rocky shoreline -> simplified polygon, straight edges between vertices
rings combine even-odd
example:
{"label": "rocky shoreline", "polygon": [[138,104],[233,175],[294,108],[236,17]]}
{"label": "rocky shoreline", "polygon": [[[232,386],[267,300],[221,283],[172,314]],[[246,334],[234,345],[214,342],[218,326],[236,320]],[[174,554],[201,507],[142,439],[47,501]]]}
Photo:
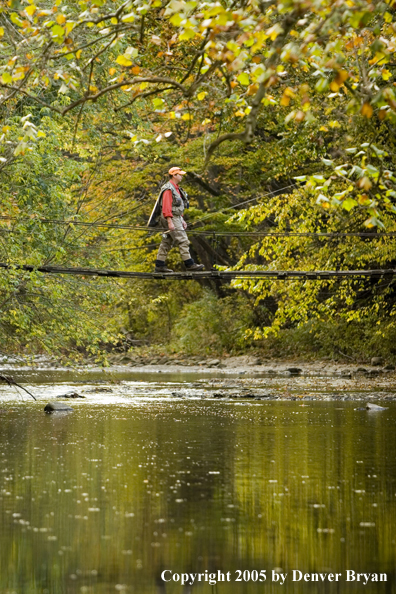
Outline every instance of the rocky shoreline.
{"label": "rocky shoreline", "polygon": [[[14,371],[20,382],[31,382],[33,373],[35,383],[42,373],[61,373],[63,382],[67,378],[76,385],[77,397],[81,393],[78,385],[85,381],[89,384],[100,384],[90,392],[109,392],[117,391],[116,385],[146,377],[148,381],[167,385],[169,381],[169,398],[190,398],[249,401],[347,401],[383,403],[396,400],[396,368],[378,358],[373,358],[370,365],[340,363],[335,361],[323,361],[262,359],[247,355],[214,359],[191,358],[134,356],[133,360],[130,354],[113,357],[109,367],[101,367],[93,363],[70,367],[43,356],[28,360],[3,357],[0,361],[0,372],[12,376]],[[71,398],[72,394],[64,395],[59,397]],[[153,375],[158,374],[155,381]]]}
{"label": "rocky shoreline", "polygon": [[195,373],[204,372],[277,375],[290,376],[336,376],[348,378],[358,375],[372,377],[395,372],[395,366],[384,361],[379,357],[373,357],[369,363],[364,364],[322,360],[308,361],[304,359],[272,359],[249,355],[214,357],[191,357],[172,355],[160,355],[154,356],[125,353],[110,356],[108,360],[109,366],[100,366],[92,361],[70,365],[42,355],[32,357],[10,356],[0,356],[0,374],[2,370],[27,368],[34,369],[76,369],[85,370],[102,369],[119,371],[156,372],[160,371],[172,373],[179,372],[191,372]]}

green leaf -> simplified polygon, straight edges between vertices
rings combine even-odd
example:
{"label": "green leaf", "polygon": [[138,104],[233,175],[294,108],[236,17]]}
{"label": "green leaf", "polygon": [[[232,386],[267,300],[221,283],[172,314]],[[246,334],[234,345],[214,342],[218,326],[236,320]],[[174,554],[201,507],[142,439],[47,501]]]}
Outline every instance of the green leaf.
{"label": "green leaf", "polygon": [[1,77],[2,79],[3,84],[12,84],[13,80],[11,74],[7,72],[4,72]]}
{"label": "green leaf", "polygon": [[52,35],[55,37],[63,37],[65,33],[65,30],[58,24],[57,24],[52,27],[51,28]]}
{"label": "green leaf", "polygon": [[180,14],[177,13],[173,15],[169,20],[172,25],[176,27],[179,27],[183,19],[180,15]]}
{"label": "green leaf", "polygon": [[347,211],[349,212],[351,210],[358,204],[356,200],[350,197],[347,197],[342,203],[342,208]]}
{"label": "green leaf", "polygon": [[375,167],[370,164],[368,164],[366,169],[371,177],[378,177],[379,173],[379,170]]}
{"label": "green leaf", "polygon": [[250,83],[249,75],[245,72],[242,72],[238,77],[237,75],[237,80],[239,81],[241,85],[246,86],[248,86]]}

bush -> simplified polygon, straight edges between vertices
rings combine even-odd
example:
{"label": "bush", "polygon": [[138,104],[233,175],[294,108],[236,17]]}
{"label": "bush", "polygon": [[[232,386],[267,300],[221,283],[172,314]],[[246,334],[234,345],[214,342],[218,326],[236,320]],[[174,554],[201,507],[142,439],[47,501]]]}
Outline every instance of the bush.
{"label": "bush", "polygon": [[205,290],[202,298],[192,303],[185,305],[178,320],[173,329],[175,339],[172,347],[190,354],[207,354],[224,351],[233,352],[238,351],[247,346],[246,331],[252,323],[253,315],[248,299],[243,295],[234,294],[220,299],[211,291]]}

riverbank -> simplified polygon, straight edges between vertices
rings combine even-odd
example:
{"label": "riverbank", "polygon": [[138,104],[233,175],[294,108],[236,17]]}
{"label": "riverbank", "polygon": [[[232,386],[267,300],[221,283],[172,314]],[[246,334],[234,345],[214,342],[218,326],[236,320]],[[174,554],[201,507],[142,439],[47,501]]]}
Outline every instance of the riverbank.
{"label": "riverbank", "polygon": [[77,393],[90,400],[98,397],[101,392],[108,394],[109,403],[117,400],[117,393],[132,389],[133,394],[139,395],[141,390],[151,398],[160,392],[165,398],[267,400],[298,400],[376,402],[396,400],[396,371],[389,366],[373,365],[367,366],[347,365],[329,361],[308,362],[302,359],[261,361],[254,357],[243,356],[220,359],[209,359],[198,364],[191,361],[189,365],[176,360],[162,364],[151,360],[147,364],[126,362],[105,367],[89,364],[70,367],[44,357],[38,357],[29,361],[9,358],[0,362],[0,374],[7,375],[36,394],[37,385],[58,386],[53,393],[57,397],[73,398],[70,394]]}
{"label": "riverbank", "polygon": [[358,375],[376,377],[384,374],[389,375],[395,373],[395,366],[387,364],[379,357],[373,357],[370,364],[361,364],[335,361],[331,360],[308,360],[304,358],[278,359],[263,359],[255,355],[230,356],[205,358],[199,357],[181,358],[174,356],[134,356],[127,354],[123,354],[110,357],[109,365],[99,365],[91,361],[83,363],[66,362],[42,355],[29,357],[13,356],[0,356],[0,370],[19,369],[70,369],[105,370],[109,372],[126,371],[131,370],[141,373],[150,372],[175,373],[187,371],[194,373],[234,373],[254,375],[259,374],[290,376],[333,376],[350,377]]}

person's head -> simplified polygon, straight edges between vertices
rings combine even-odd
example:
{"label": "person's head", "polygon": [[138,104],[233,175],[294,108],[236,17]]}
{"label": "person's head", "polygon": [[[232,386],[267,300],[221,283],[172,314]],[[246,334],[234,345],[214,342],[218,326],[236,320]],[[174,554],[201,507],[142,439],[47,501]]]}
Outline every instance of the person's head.
{"label": "person's head", "polygon": [[181,182],[183,177],[186,173],[185,171],[178,167],[173,167],[168,171],[171,182],[172,181],[173,181],[178,184]]}

